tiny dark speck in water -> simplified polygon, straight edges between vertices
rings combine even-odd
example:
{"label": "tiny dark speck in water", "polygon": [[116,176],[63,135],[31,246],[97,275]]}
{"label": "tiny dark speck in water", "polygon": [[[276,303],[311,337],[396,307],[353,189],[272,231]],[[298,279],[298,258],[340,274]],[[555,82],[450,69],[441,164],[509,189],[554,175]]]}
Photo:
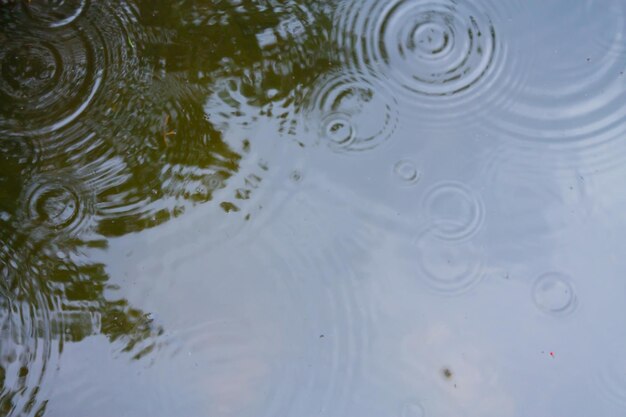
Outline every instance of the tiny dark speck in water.
{"label": "tiny dark speck in water", "polygon": [[447,367],[446,367],[442,369],[442,373],[444,377],[445,378],[449,380],[450,379],[453,377],[453,374],[451,370]]}
{"label": "tiny dark speck in water", "polygon": [[318,337],[320,338],[324,338],[324,334],[322,334]]}

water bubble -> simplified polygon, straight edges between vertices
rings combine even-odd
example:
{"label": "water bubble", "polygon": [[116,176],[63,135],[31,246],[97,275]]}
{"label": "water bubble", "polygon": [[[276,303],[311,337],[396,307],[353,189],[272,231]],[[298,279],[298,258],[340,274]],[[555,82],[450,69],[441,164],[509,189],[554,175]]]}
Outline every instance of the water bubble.
{"label": "water bubble", "polygon": [[472,236],[481,228],[484,218],[484,208],[481,199],[462,183],[450,181],[444,181],[435,185],[426,193],[423,203],[423,209],[435,234],[441,238],[448,240],[463,240]]}
{"label": "water bubble", "polygon": [[394,99],[386,95],[376,80],[371,80],[356,73],[334,73],[324,76],[318,80],[309,99],[306,113],[307,123],[311,130],[317,131],[320,139],[328,144],[334,150],[344,152],[362,151],[374,148],[386,141],[394,131],[398,121],[397,106]]}
{"label": "water bubble", "polygon": [[565,315],[571,313],[576,307],[577,302],[575,294],[569,278],[563,274],[555,272],[549,272],[539,277],[534,284],[532,290],[533,301],[538,308],[547,313],[555,315]]}
{"label": "water bubble", "polygon": [[405,185],[413,185],[419,181],[421,175],[412,161],[405,159],[399,161],[393,166],[393,171],[396,177]]}
{"label": "water bubble", "polygon": [[416,242],[418,252],[420,271],[425,283],[428,287],[438,294],[443,295],[458,295],[466,292],[473,288],[483,277],[483,253],[480,248],[468,242],[461,242],[442,240],[436,235],[426,232]]}

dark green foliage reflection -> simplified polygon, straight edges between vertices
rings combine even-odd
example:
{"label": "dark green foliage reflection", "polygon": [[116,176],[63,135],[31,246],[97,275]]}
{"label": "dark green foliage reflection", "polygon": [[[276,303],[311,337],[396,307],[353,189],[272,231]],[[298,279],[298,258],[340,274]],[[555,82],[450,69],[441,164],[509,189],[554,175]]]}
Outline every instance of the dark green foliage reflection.
{"label": "dark green foliage reflection", "polygon": [[279,1],[69,1],[2,1],[0,10],[0,415],[35,415],[44,413],[47,401],[38,394],[42,379],[53,370],[65,344],[78,342],[90,336],[104,335],[130,359],[141,359],[157,347],[163,330],[149,312],[141,311],[119,297],[104,264],[94,263],[91,253],[107,249],[109,239],[152,228],[183,214],[196,204],[212,203],[219,211],[249,219],[244,206],[254,187],[230,192],[218,200],[214,195],[227,185],[254,143],[227,137],[225,125],[231,122],[244,126],[255,120],[244,117],[241,107],[256,109],[257,117],[276,116],[286,137],[294,130],[296,114],[311,81],[332,67],[326,42],[330,25],[323,2],[293,4]]}

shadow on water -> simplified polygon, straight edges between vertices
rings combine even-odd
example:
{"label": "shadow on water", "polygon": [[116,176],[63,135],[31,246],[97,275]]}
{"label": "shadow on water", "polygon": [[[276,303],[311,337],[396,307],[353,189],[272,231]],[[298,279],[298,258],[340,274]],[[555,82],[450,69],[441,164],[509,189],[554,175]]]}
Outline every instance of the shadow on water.
{"label": "shadow on water", "polygon": [[[157,347],[164,329],[147,313],[116,294],[117,286],[110,284],[106,265],[92,261],[89,252],[107,249],[109,239],[152,228],[182,214],[195,205],[209,202],[220,208],[215,217],[216,225],[228,214],[247,220],[245,204],[255,188],[228,190],[228,180],[238,172],[252,145],[247,139],[237,143],[224,137],[225,128],[231,121],[245,125],[253,120],[242,120],[241,106],[257,109],[257,116],[278,116],[286,133],[295,126],[292,121],[303,99],[307,83],[332,68],[323,46],[328,25],[319,2],[295,6],[272,2],[237,2],[215,1],[202,5],[187,1],[100,2],[83,0],[64,2],[46,1],[0,2],[0,152],[0,415],[42,415],[47,402],[38,391],[46,374],[53,372],[64,346],[97,334],[104,335],[132,360],[140,360]],[[308,23],[315,20],[315,34]]]}

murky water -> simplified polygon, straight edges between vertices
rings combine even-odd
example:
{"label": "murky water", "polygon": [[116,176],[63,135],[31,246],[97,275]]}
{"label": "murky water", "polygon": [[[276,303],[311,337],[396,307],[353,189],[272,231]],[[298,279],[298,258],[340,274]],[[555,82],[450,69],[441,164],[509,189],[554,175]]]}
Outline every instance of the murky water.
{"label": "murky water", "polygon": [[220,416],[577,417],[626,415],[626,191],[626,3],[622,0],[497,0],[188,1],[2,0],[0,14],[0,416]]}

